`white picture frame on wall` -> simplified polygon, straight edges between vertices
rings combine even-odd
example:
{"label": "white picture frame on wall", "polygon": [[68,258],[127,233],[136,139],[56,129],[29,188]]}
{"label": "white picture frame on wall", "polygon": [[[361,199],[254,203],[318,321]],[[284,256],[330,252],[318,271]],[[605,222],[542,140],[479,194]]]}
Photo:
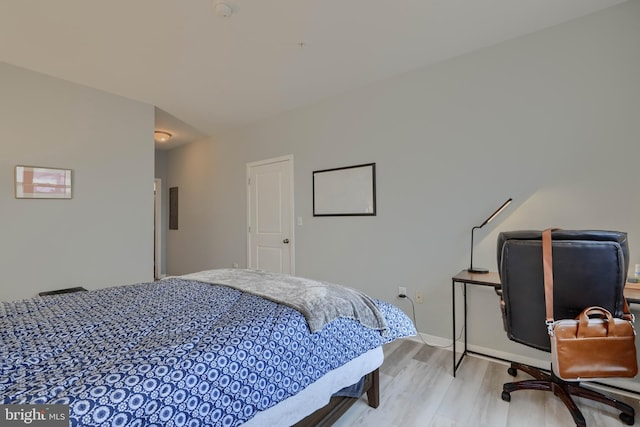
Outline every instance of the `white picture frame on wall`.
{"label": "white picture frame on wall", "polygon": [[68,169],[42,167],[17,165],[15,168],[15,197],[18,199],[72,199],[72,171]]}

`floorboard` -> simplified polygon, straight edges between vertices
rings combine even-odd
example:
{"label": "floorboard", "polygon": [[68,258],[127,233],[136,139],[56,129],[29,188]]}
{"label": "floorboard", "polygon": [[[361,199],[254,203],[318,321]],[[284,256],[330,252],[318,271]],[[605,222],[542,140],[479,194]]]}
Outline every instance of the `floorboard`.
{"label": "floorboard", "polygon": [[[378,409],[373,409],[368,406],[365,398],[360,399],[335,423],[333,427],[373,426],[380,427],[483,427],[569,427],[575,425],[569,413],[559,399],[549,392],[523,390],[512,393],[511,402],[504,402],[501,398],[502,384],[512,380],[505,364],[477,357],[466,356],[454,379],[451,373],[451,352],[443,349],[430,347],[413,340],[405,339],[388,344],[384,349],[385,361],[380,370],[381,392],[381,403]],[[626,425],[620,421],[616,410],[600,403],[578,398],[576,401],[590,427],[617,427]],[[616,398],[629,404],[639,413],[640,407],[637,397],[615,394]],[[528,376],[519,372],[517,378],[524,379]]]}

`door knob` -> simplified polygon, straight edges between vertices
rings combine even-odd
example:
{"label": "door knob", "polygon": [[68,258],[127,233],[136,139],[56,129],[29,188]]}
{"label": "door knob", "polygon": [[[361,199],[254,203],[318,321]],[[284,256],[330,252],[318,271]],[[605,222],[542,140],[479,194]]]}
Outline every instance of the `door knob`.
{"label": "door knob", "polygon": [[283,242],[284,244],[288,244],[289,243],[289,239],[284,239]]}

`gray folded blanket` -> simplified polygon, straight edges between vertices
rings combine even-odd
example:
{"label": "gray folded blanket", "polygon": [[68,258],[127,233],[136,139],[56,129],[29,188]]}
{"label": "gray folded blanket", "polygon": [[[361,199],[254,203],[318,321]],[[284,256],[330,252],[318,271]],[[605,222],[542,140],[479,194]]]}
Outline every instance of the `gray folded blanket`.
{"label": "gray folded blanket", "polygon": [[217,269],[179,276],[184,279],[227,286],[283,304],[300,311],[304,316],[312,333],[320,330],[328,323],[340,317],[350,318],[358,321],[364,326],[377,330],[386,331],[388,327],[384,317],[373,300],[365,294],[357,290],[339,285],[307,279],[289,275],[273,273],[260,270],[232,269]]}

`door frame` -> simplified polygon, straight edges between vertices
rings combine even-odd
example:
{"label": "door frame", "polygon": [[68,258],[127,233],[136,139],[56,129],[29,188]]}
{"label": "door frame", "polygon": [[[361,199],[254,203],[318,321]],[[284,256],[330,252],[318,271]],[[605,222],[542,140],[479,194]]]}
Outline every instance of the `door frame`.
{"label": "door frame", "polygon": [[289,214],[290,219],[289,222],[290,272],[291,276],[295,274],[295,247],[294,204],[294,177],[293,173],[294,169],[293,164],[295,157],[292,154],[283,156],[249,163],[246,164],[246,199],[247,203],[246,220],[246,254],[247,268],[249,268],[251,257],[251,234],[250,230],[251,220],[251,196],[250,179],[252,168],[274,163],[286,162],[290,185],[289,186],[290,198]]}
{"label": "door frame", "polygon": [[154,267],[154,280],[163,276],[162,269],[163,248],[162,243],[162,232],[163,228],[162,223],[162,180],[159,178],[154,178]]}

